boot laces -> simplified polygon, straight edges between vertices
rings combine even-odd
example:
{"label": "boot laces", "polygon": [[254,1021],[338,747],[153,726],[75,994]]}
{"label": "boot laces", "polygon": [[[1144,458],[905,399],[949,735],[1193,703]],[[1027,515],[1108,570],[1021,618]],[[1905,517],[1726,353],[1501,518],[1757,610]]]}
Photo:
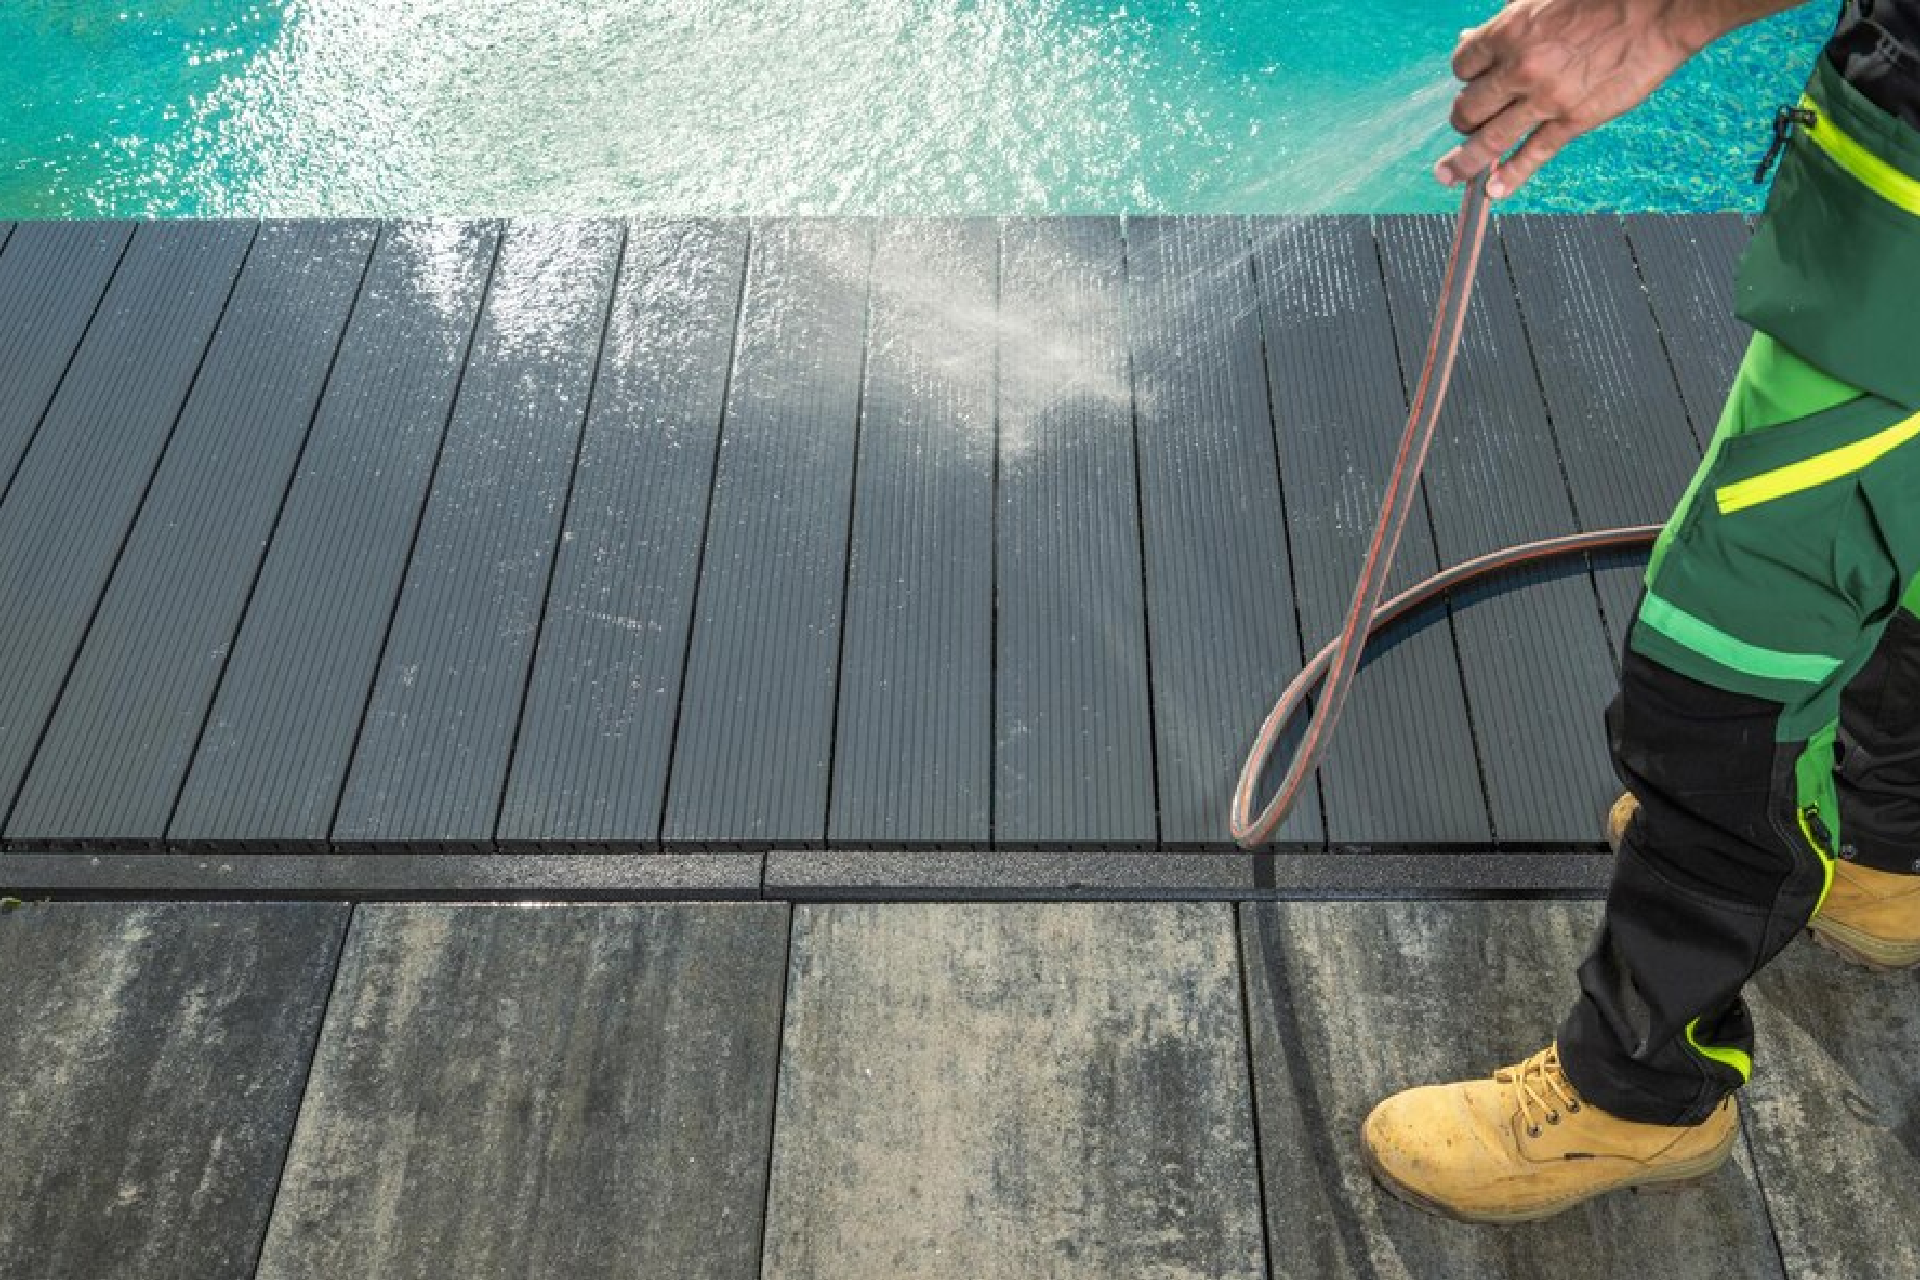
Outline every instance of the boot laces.
{"label": "boot laces", "polygon": [[1495,1071],[1495,1081],[1514,1086],[1529,1137],[1540,1137],[1542,1124],[1559,1124],[1564,1114],[1578,1114],[1583,1106],[1579,1095],[1565,1075],[1558,1056],[1558,1046],[1554,1044],[1518,1064]]}

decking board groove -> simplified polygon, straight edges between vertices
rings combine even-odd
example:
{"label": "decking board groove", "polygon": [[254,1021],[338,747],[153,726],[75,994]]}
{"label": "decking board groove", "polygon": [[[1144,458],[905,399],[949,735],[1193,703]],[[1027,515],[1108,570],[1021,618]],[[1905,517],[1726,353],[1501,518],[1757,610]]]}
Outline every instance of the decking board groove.
{"label": "decking board groove", "polygon": [[986,847],[991,839],[993,565],[991,555],[994,493],[998,232],[991,220],[909,222],[883,228],[876,248],[839,689],[829,839],[834,845]]}
{"label": "decking board groove", "polygon": [[330,379],[167,833],[170,846],[183,848],[324,849],[416,533],[500,238],[496,227],[470,223],[396,223],[385,228]]}
{"label": "decking board groove", "polygon": [[257,230],[252,223],[162,223],[139,228],[14,479],[0,510],[0,577],[8,603],[0,612],[0,668],[9,674],[0,688],[0,807],[9,814],[159,463],[203,364]]}
{"label": "decking board groove", "polygon": [[462,384],[332,834],[336,847],[408,847],[425,843],[469,849],[491,848],[521,703],[611,298],[622,233],[611,223],[515,223],[506,231],[497,271]]}
{"label": "decking board groove", "polygon": [[[1363,217],[1256,220],[1252,226],[1260,263],[1267,355],[1296,571],[1295,595],[1307,645],[1313,649],[1338,635],[1375,523],[1406,412],[1391,320],[1371,228]],[[1485,845],[1492,835],[1446,607],[1430,606],[1375,645],[1361,669],[1337,737],[1321,769],[1330,845],[1337,848],[1430,844]],[[1419,498],[1401,541],[1388,593],[1421,580],[1438,569],[1423,496]]]}
{"label": "decking board groove", "polygon": [[1625,229],[1698,443],[1704,447],[1710,440],[1750,330],[1734,315],[1735,265],[1750,233],[1739,215],[1638,215],[1624,217]]}
{"label": "decking board groove", "polygon": [[[1583,529],[1660,523],[1669,515],[1698,464],[1700,448],[1620,223],[1614,218],[1534,215],[1501,219],[1498,223],[1577,516]],[[1643,564],[1598,566],[1594,577],[1613,649],[1623,645],[1642,586]]]}
{"label": "decking board groove", "polygon": [[1000,477],[995,548],[997,578],[995,843],[1001,847],[1150,847],[1159,840],[1129,359],[1123,309],[1124,242],[1118,218],[1011,219],[1003,228],[1000,323]]}
{"label": "decking board groove", "polygon": [[562,539],[498,832],[501,847],[650,847],[657,843],[721,411],[745,268],[747,229],[737,223],[642,224],[629,229],[626,257],[575,477],[570,515]]}
{"label": "decking board groove", "polygon": [[376,233],[372,223],[271,223],[262,228],[203,369],[170,441],[7,827],[8,840],[44,847],[159,848],[256,573],[370,260]]}
{"label": "decking board groove", "polygon": [[[1231,848],[1227,811],[1235,778],[1254,727],[1245,710],[1273,697],[1300,662],[1282,494],[1267,387],[1261,364],[1261,317],[1244,222],[1236,218],[1129,219],[1127,294],[1147,571],[1147,612],[1155,661],[1153,687],[1162,845],[1172,848]],[[1317,797],[1311,789],[1276,837],[1285,844],[1319,847],[1326,838]]]}
{"label": "decking board groove", "polygon": [[4,503],[20,465],[78,351],[134,233],[131,223],[37,223],[15,229],[0,257],[0,504]]}
{"label": "decking board groove", "polygon": [[[1501,582],[1454,594],[1451,611],[1496,837],[1518,845],[1597,844],[1601,819],[1617,790],[1599,723],[1615,684],[1613,652],[1600,618],[1589,571],[1583,561],[1514,574]],[[1447,402],[1425,472],[1429,510],[1440,559],[1450,565],[1524,541],[1571,532],[1577,527],[1504,258],[1486,252]],[[1425,350],[1451,235],[1446,218],[1409,216],[1378,219],[1376,231],[1402,363],[1410,380]]]}
{"label": "decking board groove", "polygon": [[661,836],[665,844],[682,847],[753,847],[776,843],[819,844],[826,835],[830,763],[873,240],[872,224],[854,220],[797,220],[756,226],[718,460]]}

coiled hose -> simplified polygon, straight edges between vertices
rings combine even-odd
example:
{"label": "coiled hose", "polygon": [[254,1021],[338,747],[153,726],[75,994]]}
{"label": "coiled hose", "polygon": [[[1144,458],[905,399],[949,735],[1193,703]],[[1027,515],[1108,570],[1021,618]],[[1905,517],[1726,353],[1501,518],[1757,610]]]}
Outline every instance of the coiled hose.
{"label": "coiled hose", "polygon": [[[1515,568],[1563,556],[1651,546],[1662,526],[1635,526],[1568,535],[1504,548],[1448,569],[1380,604],[1399,543],[1419,489],[1419,480],[1445,399],[1464,328],[1475,273],[1489,220],[1490,207],[1484,172],[1468,182],[1455,223],[1454,236],[1424,362],[1376,524],[1339,636],[1320,650],[1287,687],[1264,721],[1244,764],[1232,798],[1230,828],[1237,845],[1250,850],[1265,845],[1287,817],[1325,753],[1343,709],[1367,641],[1401,616],[1462,584]],[[1255,815],[1255,791],[1275,748],[1317,687],[1324,689],[1273,799]]]}

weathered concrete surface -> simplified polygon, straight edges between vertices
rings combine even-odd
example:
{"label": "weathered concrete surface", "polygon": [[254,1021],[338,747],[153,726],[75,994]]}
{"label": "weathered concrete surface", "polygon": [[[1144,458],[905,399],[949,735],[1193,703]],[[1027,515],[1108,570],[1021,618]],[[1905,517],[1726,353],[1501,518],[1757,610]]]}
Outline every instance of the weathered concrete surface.
{"label": "weathered concrete surface", "polygon": [[1798,1280],[1912,1280],[1920,1270],[1920,1067],[1920,974],[1876,974],[1854,968],[1808,943],[1793,946],[1755,983],[1756,1076],[1749,1091],[1755,1153],[1789,1271]]}
{"label": "weathered concrete surface", "polygon": [[943,904],[797,907],[763,1274],[771,1280],[956,1280],[1261,1278],[1264,1274],[1241,1004],[1230,907],[1218,904]]}
{"label": "weathered concrete surface", "polygon": [[0,913],[0,1276],[21,1280],[220,1280],[250,1276],[294,1121],[349,909],[343,905],[29,904]]}
{"label": "weathered concrete surface", "polygon": [[770,904],[656,904],[634,907],[364,906],[356,917],[260,1267],[261,1280],[390,1277],[533,1280],[538,1277],[745,1280],[756,1275],[787,935],[785,908]]}
{"label": "weathered concrete surface", "polygon": [[1241,906],[1270,1243],[1275,1280],[1492,1278],[1682,1277],[1777,1277],[1782,1274],[1758,1187],[1745,1153],[1699,1188],[1666,1194],[1610,1196],[1540,1224],[1500,1229],[1459,1225],[1406,1206],[1374,1188],[1361,1160],[1357,1130],[1378,1099],[1401,1088],[1482,1073],[1523,1058],[1549,1042],[1575,992],[1574,973],[1599,917],[1595,905],[1523,903],[1334,903]]}

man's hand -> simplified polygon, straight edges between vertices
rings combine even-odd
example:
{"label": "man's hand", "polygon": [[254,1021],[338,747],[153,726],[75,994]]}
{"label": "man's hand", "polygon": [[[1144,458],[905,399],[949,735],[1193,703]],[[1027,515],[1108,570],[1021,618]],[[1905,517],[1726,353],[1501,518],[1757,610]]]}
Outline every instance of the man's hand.
{"label": "man's hand", "polygon": [[1487,168],[1525,139],[1525,144],[1489,178],[1488,192],[1497,199],[1518,189],[1571,140],[1637,106],[1703,45],[1743,21],[1790,6],[1798,0],[1515,0],[1484,25],[1464,32],[1452,58],[1453,73],[1465,83],[1452,108],[1451,124],[1467,138],[1438,162],[1434,175],[1446,185],[1458,183]]}

